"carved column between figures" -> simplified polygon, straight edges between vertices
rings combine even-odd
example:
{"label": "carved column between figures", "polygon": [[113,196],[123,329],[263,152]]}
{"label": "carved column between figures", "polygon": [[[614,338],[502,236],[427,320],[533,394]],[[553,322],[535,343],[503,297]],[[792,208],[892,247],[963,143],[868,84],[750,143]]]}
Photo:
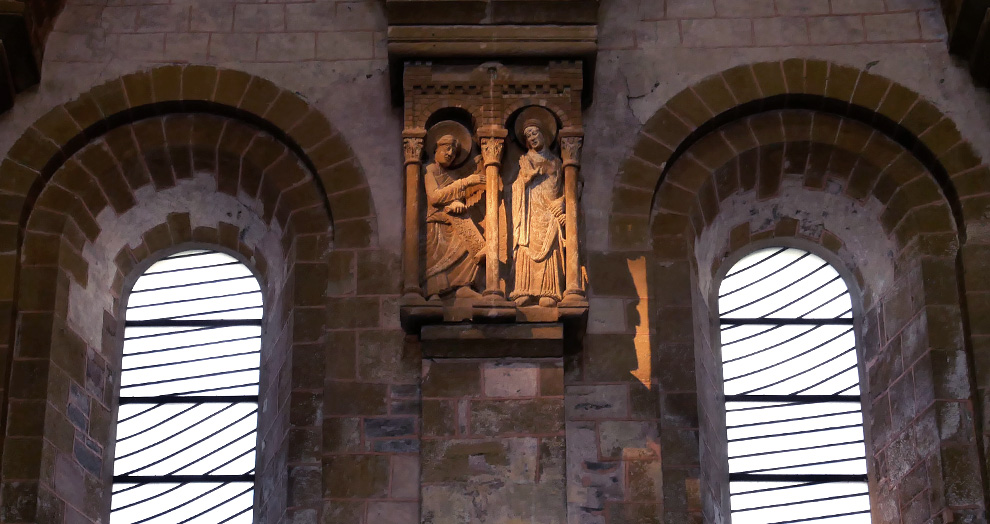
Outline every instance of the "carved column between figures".
{"label": "carved column between figures", "polygon": [[425,132],[412,131],[403,134],[405,191],[406,201],[405,223],[406,231],[403,254],[403,294],[407,299],[414,300],[422,298],[422,289],[420,285],[419,222],[419,217],[421,213],[419,193],[420,177],[422,166],[422,156]]}
{"label": "carved column between figures", "polygon": [[500,231],[498,213],[500,201],[499,188],[500,173],[504,142],[507,131],[503,128],[496,128],[478,132],[481,137],[481,148],[486,174],[486,222],[485,226],[486,238],[486,283],[484,294],[504,298],[504,292],[501,288],[500,281],[499,244],[502,235]]}
{"label": "carved column between figures", "polygon": [[565,234],[566,244],[565,248],[566,264],[566,287],[564,301],[569,302],[583,300],[585,295],[581,270],[578,246],[579,234],[578,227],[578,181],[580,169],[580,155],[583,142],[583,136],[579,135],[566,136],[566,131],[562,132],[561,143],[561,150],[564,168],[566,212]]}

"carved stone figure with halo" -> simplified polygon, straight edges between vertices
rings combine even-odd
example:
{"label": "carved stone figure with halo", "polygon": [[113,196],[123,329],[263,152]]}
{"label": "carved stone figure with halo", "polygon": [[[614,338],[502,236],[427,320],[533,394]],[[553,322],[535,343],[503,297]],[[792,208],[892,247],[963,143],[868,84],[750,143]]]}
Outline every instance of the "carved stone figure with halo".
{"label": "carved stone figure with halo", "polygon": [[485,240],[479,230],[473,207],[480,201],[486,179],[481,166],[469,175],[461,176],[479,163],[467,161],[472,147],[471,133],[462,125],[453,121],[442,121],[431,127],[426,138],[426,146],[433,154],[433,161],[425,169],[424,184],[427,203],[426,216],[426,267],[424,275],[426,295],[432,300],[452,292],[461,297],[477,296],[478,292],[473,289],[480,263],[485,257]]}
{"label": "carved stone figure with halo", "polygon": [[520,306],[530,305],[537,301],[540,306],[553,306],[561,300],[565,282],[563,249],[564,243],[565,207],[563,191],[562,160],[549,148],[556,138],[557,126],[554,116],[548,110],[538,107],[531,107],[522,111],[516,119],[515,134],[526,150],[519,160],[519,173],[512,186],[513,260],[513,288],[509,297]]}

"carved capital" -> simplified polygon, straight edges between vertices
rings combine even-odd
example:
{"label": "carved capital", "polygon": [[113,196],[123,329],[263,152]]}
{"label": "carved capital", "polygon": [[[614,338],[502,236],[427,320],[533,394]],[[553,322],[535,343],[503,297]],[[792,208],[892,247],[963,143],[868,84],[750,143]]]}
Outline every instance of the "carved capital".
{"label": "carved capital", "polygon": [[424,138],[407,138],[403,138],[404,159],[406,165],[421,162],[424,142]]}
{"label": "carved capital", "polygon": [[573,137],[562,137],[560,141],[563,163],[565,166],[572,165],[580,165],[580,156],[583,143],[583,137],[571,136]]}
{"label": "carved capital", "polygon": [[486,167],[491,166],[500,166],[503,151],[504,139],[502,138],[481,138],[481,148],[484,161]]}

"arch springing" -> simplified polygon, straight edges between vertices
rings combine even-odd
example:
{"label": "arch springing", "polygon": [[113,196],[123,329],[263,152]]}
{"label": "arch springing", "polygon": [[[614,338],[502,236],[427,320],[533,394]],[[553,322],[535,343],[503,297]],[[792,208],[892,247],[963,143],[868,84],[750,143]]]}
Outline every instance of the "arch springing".
{"label": "arch springing", "polygon": [[848,285],[830,264],[814,254],[796,248],[776,247],[756,251],[738,261],[723,278],[719,290],[720,339],[725,401],[731,512],[734,524],[820,521],[850,523],[870,523],[870,513],[855,327]]}
{"label": "arch springing", "polygon": [[263,304],[259,282],[246,266],[228,254],[210,250],[189,250],[169,256],[153,264],[137,279],[129,295],[126,309],[111,511],[111,524],[202,522],[250,524],[253,520],[261,335]]}

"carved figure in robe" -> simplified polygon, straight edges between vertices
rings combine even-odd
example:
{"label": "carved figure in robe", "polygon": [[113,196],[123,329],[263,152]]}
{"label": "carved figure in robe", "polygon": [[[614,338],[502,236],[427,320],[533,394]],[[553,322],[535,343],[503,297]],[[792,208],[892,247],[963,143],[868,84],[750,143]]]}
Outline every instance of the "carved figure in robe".
{"label": "carved figure in robe", "polygon": [[470,145],[470,132],[458,123],[449,121],[436,124],[431,130],[436,137],[434,161],[426,167],[424,181],[427,202],[426,219],[426,264],[424,289],[431,300],[454,291],[460,297],[478,296],[478,292],[471,287],[475,282],[480,263],[485,257],[485,241],[471,212],[471,207],[481,200],[479,194],[487,180],[482,170],[460,178],[454,167],[465,163]]}
{"label": "carved figure in robe", "polygon": [[512,222],[513,226],[514,284],[510,297],[519,306],[529,305],[536,301],[542,306],[549,307],[561,300],[565,284],[563,247],[564,243],[565,206],[562,188],[563,178],[561,159],[549,149],[556,133],[556,122],[549,112],[541,108],[529,108],[519,115],[515,135],[524,142],[527,152],[520,157],[518,175],[512,186]]}

